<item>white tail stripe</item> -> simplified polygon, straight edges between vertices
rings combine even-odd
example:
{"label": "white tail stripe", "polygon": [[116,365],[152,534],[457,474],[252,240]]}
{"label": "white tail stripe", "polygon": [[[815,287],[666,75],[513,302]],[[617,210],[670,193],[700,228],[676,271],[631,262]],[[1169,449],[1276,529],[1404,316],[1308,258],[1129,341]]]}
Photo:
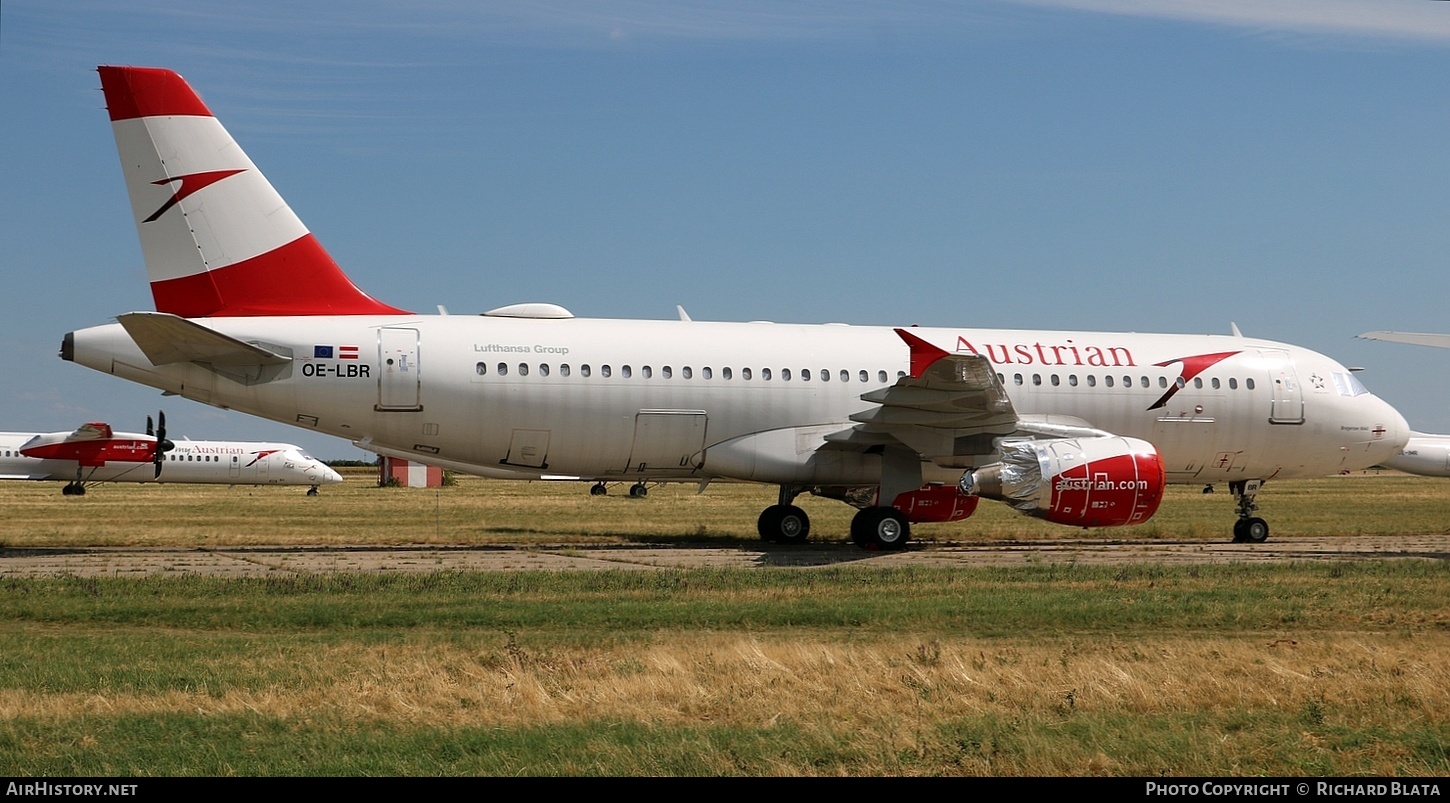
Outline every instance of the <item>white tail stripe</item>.
{"label": "white tail stripe", "polygon": [[[150,281],[155,282],[191,276],[250,259],[281,247],[308,234],[307,229],[214,117],[139,117],[114,122],[113,126]],[[181,188],[180,177],[216,171],[238,171],[182,198],[150,222],[146,221],[171,202]]]}

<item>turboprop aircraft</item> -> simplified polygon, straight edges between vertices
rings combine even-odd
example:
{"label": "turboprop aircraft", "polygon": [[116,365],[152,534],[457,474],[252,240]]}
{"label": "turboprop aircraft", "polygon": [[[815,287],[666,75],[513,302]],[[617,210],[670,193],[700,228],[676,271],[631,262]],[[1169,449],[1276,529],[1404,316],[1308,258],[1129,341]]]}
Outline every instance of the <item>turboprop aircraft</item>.
{"label": "turboprop aircraft", "polygon": [[164,416],[154,433],[148,416],[147,434],[116,432],[106,423],[88,422],[72,432],[34,433],[0,432],[0,480],[65,480],[63,495],[84,495],[88,486],[105,482],[234,484],[238,485],[308,485],[308,495],[315,495],[319,485],[342,482],[339,473],[290,444],[223,441],[172,441],[166,437]]}
{"label": "turboprop aircraft", "polygon": [[756,529],[766,541],[805,541],[811,522],[794,500],[805,492],[845,501],[859,509],[850,527],[853,540],[867,548],[902,549],[914,523],[963,520],[985,496],[1041,519],[1085,528],[1147,522],[1160,504],[1165,483],[1229,483],[1237,504],[1236,541],[1263,541],[1270,531],[1254,503],[1262,482],[1366,468],[1395,455],[1409,436],[1405,420],[1336,361],[1302,347],[1239,336],[711,322],[585,319],[548,303],[515,304],[477,315],[417,315],[375,299],[354,286],[181,76],[164,69],[102,66],[100,75],[157,310],[122,313],[116,323],[72,331],[63,339],[61,358],[196,401],[350,439],[366,450],[484,476],[523,479],[564,476],[626,482],[747,480],[778,486],[778,501],[761,512]]}

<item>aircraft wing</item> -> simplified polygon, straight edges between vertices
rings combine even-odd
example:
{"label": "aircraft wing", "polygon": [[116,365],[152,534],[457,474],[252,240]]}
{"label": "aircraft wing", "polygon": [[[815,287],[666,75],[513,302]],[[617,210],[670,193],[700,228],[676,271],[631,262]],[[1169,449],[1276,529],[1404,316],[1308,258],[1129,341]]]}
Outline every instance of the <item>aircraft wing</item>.
{"label": "aircraft wing", "polygon": [[110,440],[113,436],[112,428],[108,424],[100,422],[90,422],[82,425],[63,439],[67,442],[103,440]]}
{"label": "aircraft wing", "polygon": [[983,355],[950,353],[931,344],[902,329],[895,330],[911,349],[911,372],[892,386],[863,394],[861,398],[878,406],[851,416],[855,427],[825,436],[826,444],[840,448],[901,444],[930,461],[946,467],[973,467],[996,453],[997,441],[1002,437],[1039,438],[1101,437],[1114,435],[1080,418],[1060,415],[1021,415],[1016,411],[992,364]]}
{"label": "aircraft wing", "polygon": [[850,429],[827,436],[828,443],[870,445],[899,442],[929,460],[946,466],[973,464],[972,456],[992,454],[996,438],[1020,431],[1022,422],[988,359],[977,354],[953,354],[940,349],[902,329],[895,330],[911,349],[911,372],[891,386],[863,394],[860,398],[877,406],[851,416],[856,425]]}
{"label": "aircraft wing", "polygon": [[1362,339],[1386,341],[1443,348],[1450,348],[1450,334],[1419,333],[1386,331],[1365,332],[1357,337]]}
{"label": "aircraft wing", "polygon": [[63,444],[81,444],[108,441],[113,438],[113,431],[109,425],[101,422],[88,422],[69,433],[59,432],[37,434],[21,445],[19,451],[27,456],[38,457],[68,457],[70,454],[30,454],[43,447],[51,447],[48,451],[53,452]]}

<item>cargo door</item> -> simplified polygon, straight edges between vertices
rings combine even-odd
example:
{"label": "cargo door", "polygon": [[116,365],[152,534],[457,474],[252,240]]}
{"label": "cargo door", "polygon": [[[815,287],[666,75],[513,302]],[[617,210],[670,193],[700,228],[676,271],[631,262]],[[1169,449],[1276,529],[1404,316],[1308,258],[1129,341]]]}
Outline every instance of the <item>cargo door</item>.
{"label": "cargo door", "polygon": [[706,411],[690,410],[645,410],[638,413],[631,453],[625,469],[629,473],[650,477],[690,475],[698,468],[703,449],[707,420]]}

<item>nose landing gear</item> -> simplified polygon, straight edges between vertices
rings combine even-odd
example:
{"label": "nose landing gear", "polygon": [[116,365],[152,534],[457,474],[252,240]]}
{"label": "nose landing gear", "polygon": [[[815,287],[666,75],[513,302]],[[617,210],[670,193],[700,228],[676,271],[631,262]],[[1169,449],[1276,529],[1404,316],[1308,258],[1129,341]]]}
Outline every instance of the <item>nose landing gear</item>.
{"label": "nose landing gear", "polygon": [[1244,481],[1230,482],[1230,489],[1235,498],[1239,519],[1233,527],[1233,543],[1262,543],[1268,539],[1269,527],[1265,520],[1253,515],[1257,508],[1255,497],[1262,484],[1261,480],[1248,480]]}

